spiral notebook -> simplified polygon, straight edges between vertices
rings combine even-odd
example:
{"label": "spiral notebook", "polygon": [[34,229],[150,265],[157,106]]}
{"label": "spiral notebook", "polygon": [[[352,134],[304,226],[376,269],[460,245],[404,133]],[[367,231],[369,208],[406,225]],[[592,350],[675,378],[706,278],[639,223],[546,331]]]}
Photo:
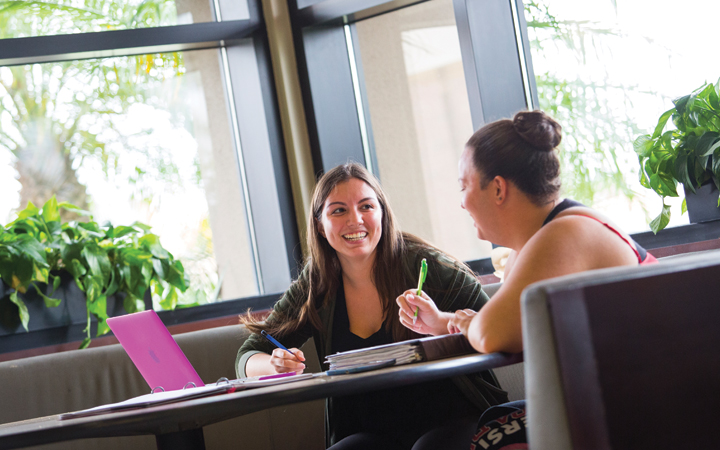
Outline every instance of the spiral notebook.
{"label": "spiral notebook", "polygon": [[415,339],[378,346],[365,348],[333,354],[326,357],[326,363],[330,365],[330,370],[345,370],[374,364],[382,361],[395,360],[395,365],[407,364],[412,362],[429,361],[468,354],[477,353],[463,334],[453,334]]}

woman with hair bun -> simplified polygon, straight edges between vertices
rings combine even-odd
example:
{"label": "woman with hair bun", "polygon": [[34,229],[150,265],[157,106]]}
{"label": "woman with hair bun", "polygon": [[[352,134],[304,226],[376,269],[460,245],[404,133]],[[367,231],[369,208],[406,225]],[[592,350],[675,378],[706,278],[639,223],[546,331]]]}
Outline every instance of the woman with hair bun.
{"label": "woman with hair bun", "polygon": [[[543,111],[524,111],[516,114],[513,120],[505,119],[488,124],[473,134],[467,143],[459,164],[459,180],[462,193],[461,205],[472,217],[478,238],[512,249],[505,270],[505,280],[502,286],[481,311],[459,310],[448,324],[450,332],[462,332],[479,352],[519,352],[523,349],[520,312],[520,293],[533,282],[588,270],[625,265],[645,264],[657,261],[604,215],[570,199],[561,200],[558,195],[560,187],[560,165],[556,150],[561,141],[561,126]],[[425,320],[433,321],[432,315],[438,312],[431,307],[429,299],[420,299],[407,290],[405,295],[398,298],[401,322],[410,329],[420,330]],[[419,318],[413,327],[412,316],[415,306],[420,308]]]}
{"label": "woman with hair bun", "polygon": [[[481,352],[519,352],[523,350],[520,297],[523,290],[533,282],[584,271],[624,265],[631,266],[656,262],[654,258],[602,214],[572,200],[559,198],[560,180],[560,165],[556,150],[561,141],[561,125],[541,111],[518,112],[512,120],[504,119],[489,124],[476,131],[467,142],[459,164],[459,178],[462,195],[461,205],[472,217],[478,238],[512,249],[506,265],[503,285],[479,312],[468,309],[458,310],[448,322],[448,331],[464,333],[474,348]],[[524,404],[493,407],[484,414],[473,442],[478,448],[493,449],[524,442],[524,433],[505,434],[500,441],[489,444],[486,434],[505,420],[518,420],[524,416]],[[398,298],[401,323],[415,331],[426,321],[433,322],[436,312],[429,298],[419,298],[410,291]],[[412,315],[416,306],[420,311],[416,326],[412,325]],[[491,420],[508,415],[498,421]]]}

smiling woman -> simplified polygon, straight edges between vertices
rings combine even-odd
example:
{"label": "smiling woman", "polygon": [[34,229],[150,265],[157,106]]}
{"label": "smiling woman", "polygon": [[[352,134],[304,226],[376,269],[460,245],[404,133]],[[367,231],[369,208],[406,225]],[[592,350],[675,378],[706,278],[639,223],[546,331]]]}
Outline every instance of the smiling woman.
{"label": "smiling woman", "polygon": [[330,244],[337,252],[342,265],[356,264],[364,262],[372,263],[375,249],[382,235],[382,212],[376,194],[368,184],[358,178],[353,178],[335,187],[325,201],[318,225],[318,231]]}
{"label": "smiling woman", "polygon": [[[489,300],[478,281],[466,266],[412,235],[401,232],[380,184],[362,165],[351,163],[331,169],[317,182],[312,203],[312,211],[307,224],[308,245],[310,255],[300,276],[277,303],[265,323],[260,323],[247,316],[244,322],[253,333],[241,347],[236,361],[238,376],[254,376],[305,370],[304,355],[298,348],[312,336],[320,360],[333,353],[395,342],[419,336],[401,325],[395,298],[415,284],[422,259],[428,259],[428,273],[422,294],[438,299],[434,309],[447,312],[468,308],[477,310]],[[492,372],[481,372],[460,380],[444,380],[368,395],[328,399],[326,412],[329,424],[327,442],[335,449],[367,448],[380,442],[388,448],[466,448],[478,417],[485,409],[506,399]],[[291,352],[275,348],[260,336],[261,330],[276,336]],[[446,329],[449,313],[432,326]],[[419,331],[425,334],[429,324],[419,323]]]}

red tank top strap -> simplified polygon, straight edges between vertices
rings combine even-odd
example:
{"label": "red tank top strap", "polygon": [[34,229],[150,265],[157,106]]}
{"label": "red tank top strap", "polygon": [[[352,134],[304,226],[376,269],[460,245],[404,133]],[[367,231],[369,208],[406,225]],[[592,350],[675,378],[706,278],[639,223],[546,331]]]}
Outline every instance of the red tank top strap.
{"label": "red tank top strap", "polygon": [[[602,224],[621,238],[624,242],[628,244],[635,254],[638,259],[638,263],[641,265],[646,264],[653,262],[657,262],[654,256],[653,256],[648,252],[644,261],[641,257],[636,247],[617,230],[608,224],[594,217],[588,215],[580,214],[573,214],[580,216],[590,218]],[[652,258],[653,261],[648,261]]]}
{"label": "red tank top strap", "polygon": [[646,257],[641,263],[640,261],[640,265],[645,265],[657,263],[659,262],[655,256],[648,252],[647,251]]}

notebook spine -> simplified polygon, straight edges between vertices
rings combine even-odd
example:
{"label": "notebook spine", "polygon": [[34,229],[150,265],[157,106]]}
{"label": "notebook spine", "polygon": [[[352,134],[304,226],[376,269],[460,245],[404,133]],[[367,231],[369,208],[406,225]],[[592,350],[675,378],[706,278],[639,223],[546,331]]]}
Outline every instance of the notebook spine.
{"label": "notebook spine", "polygon": [[422,341],[419,344],[419,350],[423,357],[422,361],[430,361],[475,353],[477,352],[471,345],[467,339],[463,334],[459,334],[446,335],[441,338]]}

